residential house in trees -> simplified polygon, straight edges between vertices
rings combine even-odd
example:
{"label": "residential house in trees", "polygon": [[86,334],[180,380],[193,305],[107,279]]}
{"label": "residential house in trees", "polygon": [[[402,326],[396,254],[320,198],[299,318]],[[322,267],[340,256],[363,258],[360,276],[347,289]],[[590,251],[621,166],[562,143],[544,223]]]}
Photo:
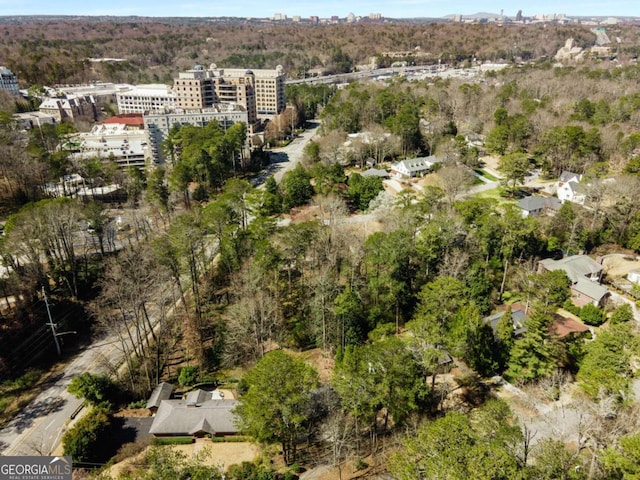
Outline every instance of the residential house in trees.
{"label": "residential house in trees", "polygon": [[[560,308],[558,311],[553,314],[553,321],[550,326],[550,331],[559,338],[563,338],[575,335],[579,335],[589,330],[589,327],[582,323],[579,318]],[[520,337],[527,331],[526,322],[527,316],[525,306],[520,304],[511,305],[512,310],[511,314],[514,332],[514,337]],[[506,309],[504,306],[501,310],[483,319],[484,323],[489,325],[496,336],[499,321],[506,314]]]}
{"label": "residential house in trees", "polygon": [[519,200],[517,204],[522,211],[523,217],[528,217],[539,216],[544,214],[548,214],[552,215],[560,209],[562,203],[557,197],[548,197],[528,196]]}
{"label": "residential house in trees", "polygon": [[151,415],[156,413],[162,401],[171,399],[173,391],[173,385],[166,382],[160,382],[154,389],[152,393],[147,402],[146,407],[150,411]]}
{"label": "residential house in trees", "polygon": [[[201,437],[206,435],[215,436],[235,435],[239,432],[234,411],[240,402],[234,399],[227,399],[218,391],[209,392],[200,389],[190,392],[181,399],[164,399],[160,401],[151,426],[149,432],[156,437],[169,436],[186,436]],[[153,393],[149,403],[154,398]],[[152,404],[153,407],[157,402]]]}
{"label": "residential house in trees", "polygon": [[[514,334],[515,338],[521,336],[526,330],[525,322],[526,320],[525,308],[518,306],[512,306],[511,317],[513,325]],[[483,321],[491,327],[495,335],[501,318],[506,314],[506,308],[504,309],[484,318]]]}
{"label": "residential house in trees", "polygon": [[556,191],[558,199],[563,203],[567,201],[584,205],[586,197],[584,193],[580,191],[579,185],[583,177],[583,175],[567,171],[563,171],[556,184]]}
{"label": "residential house in trees", "polygon": [[574,304],[581,307],[588,304],[592,304],[598,306],[603,306],[606,302],[610,295],[608,289],[600,284],[603,270],[602,265],[585,255],[577,255],[564,258],[560,260],[549,259],[541,260],[538,264],[538,270],[540,274],[546,271],[564,270],[571,282],[571,298]]}
{"label": "residential house in trees", "polygon": [[403,160],[396,163],[391,166],[391,173],[397,176],[405,178],[411,178],[424,175],[430,172],[435,168],[433,167],[441,162],[434,155],[426,157],[421,157]]}

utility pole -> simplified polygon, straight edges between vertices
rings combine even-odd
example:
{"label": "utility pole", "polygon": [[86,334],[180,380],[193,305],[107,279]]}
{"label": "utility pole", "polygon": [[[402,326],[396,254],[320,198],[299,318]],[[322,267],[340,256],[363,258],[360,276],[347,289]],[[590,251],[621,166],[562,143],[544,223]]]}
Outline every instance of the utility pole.
{"label": "utility pole", "polygon": [[61,356],[61,348],[58,340],[58,336],[55,329],[55,325],[52,318],[44,286],[42,288],[42,292],[44,299],[48,316],[49,322],[45,325],[49,325],[51,328],[58,356]]}

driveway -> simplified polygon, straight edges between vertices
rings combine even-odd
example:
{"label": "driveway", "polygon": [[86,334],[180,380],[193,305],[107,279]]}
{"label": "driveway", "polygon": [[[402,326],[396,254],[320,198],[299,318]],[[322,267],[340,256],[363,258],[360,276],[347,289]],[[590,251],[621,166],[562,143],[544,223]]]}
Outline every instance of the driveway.
{"label": "driveway", "polygon": [[640,323],[640,312],[636,306],[636,302],[612,290],[608,290],[611,294],[611,300],[617,305],[621,305],[625,302],[631,306],[633,312],[634,318],[636,322]]}
{"label": "driveway", "polygon": [[152,417],[122,417],[123,422],[121,430],[123,434],[122,443],[133,442],[150,441],[153,437],[149,432],[152,423],[154,418]]}

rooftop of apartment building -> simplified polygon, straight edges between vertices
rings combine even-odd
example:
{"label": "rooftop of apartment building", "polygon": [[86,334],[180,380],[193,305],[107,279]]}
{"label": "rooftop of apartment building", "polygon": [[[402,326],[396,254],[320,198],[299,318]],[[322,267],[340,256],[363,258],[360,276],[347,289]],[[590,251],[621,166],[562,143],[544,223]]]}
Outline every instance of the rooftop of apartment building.
{"label": "rooftop of apartment building", "polygon": [[244,112],[246,111],[246,107],[240,104],[232,102],[226,103],[218,103],[205,108],[165,108],[165,113],[158,113],[155,115],[172,114],[183,114],[216,113]]}
{"label": "rooftop of apartment building", "polygon": [[63,94],[80,96],[89,95],[99,96],[114,95],[119,92],[125,91],[135,87],[129,84],[118,84],[101,82],[97,82],[87,85],[76,85],[56,86],[55,91]]}
{"label": "rooftop of apartment building", "polygon": [[145,84],[143,85],[136,85],[126,90],[120,90],[116,93],[127,95],[138,96],[144,97],[145,96],[158,96],[160,95],[173,96],[174,94],[172,90],[172,87],[164,84]]}
{"label": "rooftop of apartment building", "polygon": [[90,132],[76,134],[70,137],[69,142],[69,146],[79,150],[72,155],[77,158],[91,158],[97,156],[108,159],[112,154],[114,158],[136,156],[143,155],[144,148],[148,142],[144,130],[135,128],[131,130],[130,125],[122,123],[114,123],[112,124],[105,124],[95,125]]}
{"label": "rooftop of apartment building", "polygon": [[284,74],[283,66],[279,65],[274,69],[233,68],[218,68],[216,64],[212,63],[208,68],[202,65],[196,65],[191,69],[179,73],[179,78],[189,78],[193,77],[206,78],[233,77],[238,78],[253,74],[255,77],[264,77],[275,78]]}
{"label": "rooftop of apartment building", "polygon": [[0,66],[0,75],[7,76],[12,76],[14,75],[13,72],[6,67],[2,66]]}
{"label": "rooftop of apartment building", "polygon": [[135,114],[122,114],[113,116],[106,119],[103,122],[104,125],[114,124],[119,125],[124,125],[142,128],[144,124],[143,118],[142,114]]}

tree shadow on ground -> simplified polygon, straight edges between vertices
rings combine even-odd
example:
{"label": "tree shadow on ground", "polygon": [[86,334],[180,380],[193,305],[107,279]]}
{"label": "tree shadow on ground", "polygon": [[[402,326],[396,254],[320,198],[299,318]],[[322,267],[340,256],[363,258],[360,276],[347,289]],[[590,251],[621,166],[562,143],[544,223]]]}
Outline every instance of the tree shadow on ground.
{"label": "tree shadow on ground", "polygon": [[61,410],[66,403],[66,400],[61,397],[52,397],[45,400],[35,402],[31,404],[26,408],[10,422],[8,426],[14,429],[17,433],[21,433],[26,429],[31,427],[36,419]]}

